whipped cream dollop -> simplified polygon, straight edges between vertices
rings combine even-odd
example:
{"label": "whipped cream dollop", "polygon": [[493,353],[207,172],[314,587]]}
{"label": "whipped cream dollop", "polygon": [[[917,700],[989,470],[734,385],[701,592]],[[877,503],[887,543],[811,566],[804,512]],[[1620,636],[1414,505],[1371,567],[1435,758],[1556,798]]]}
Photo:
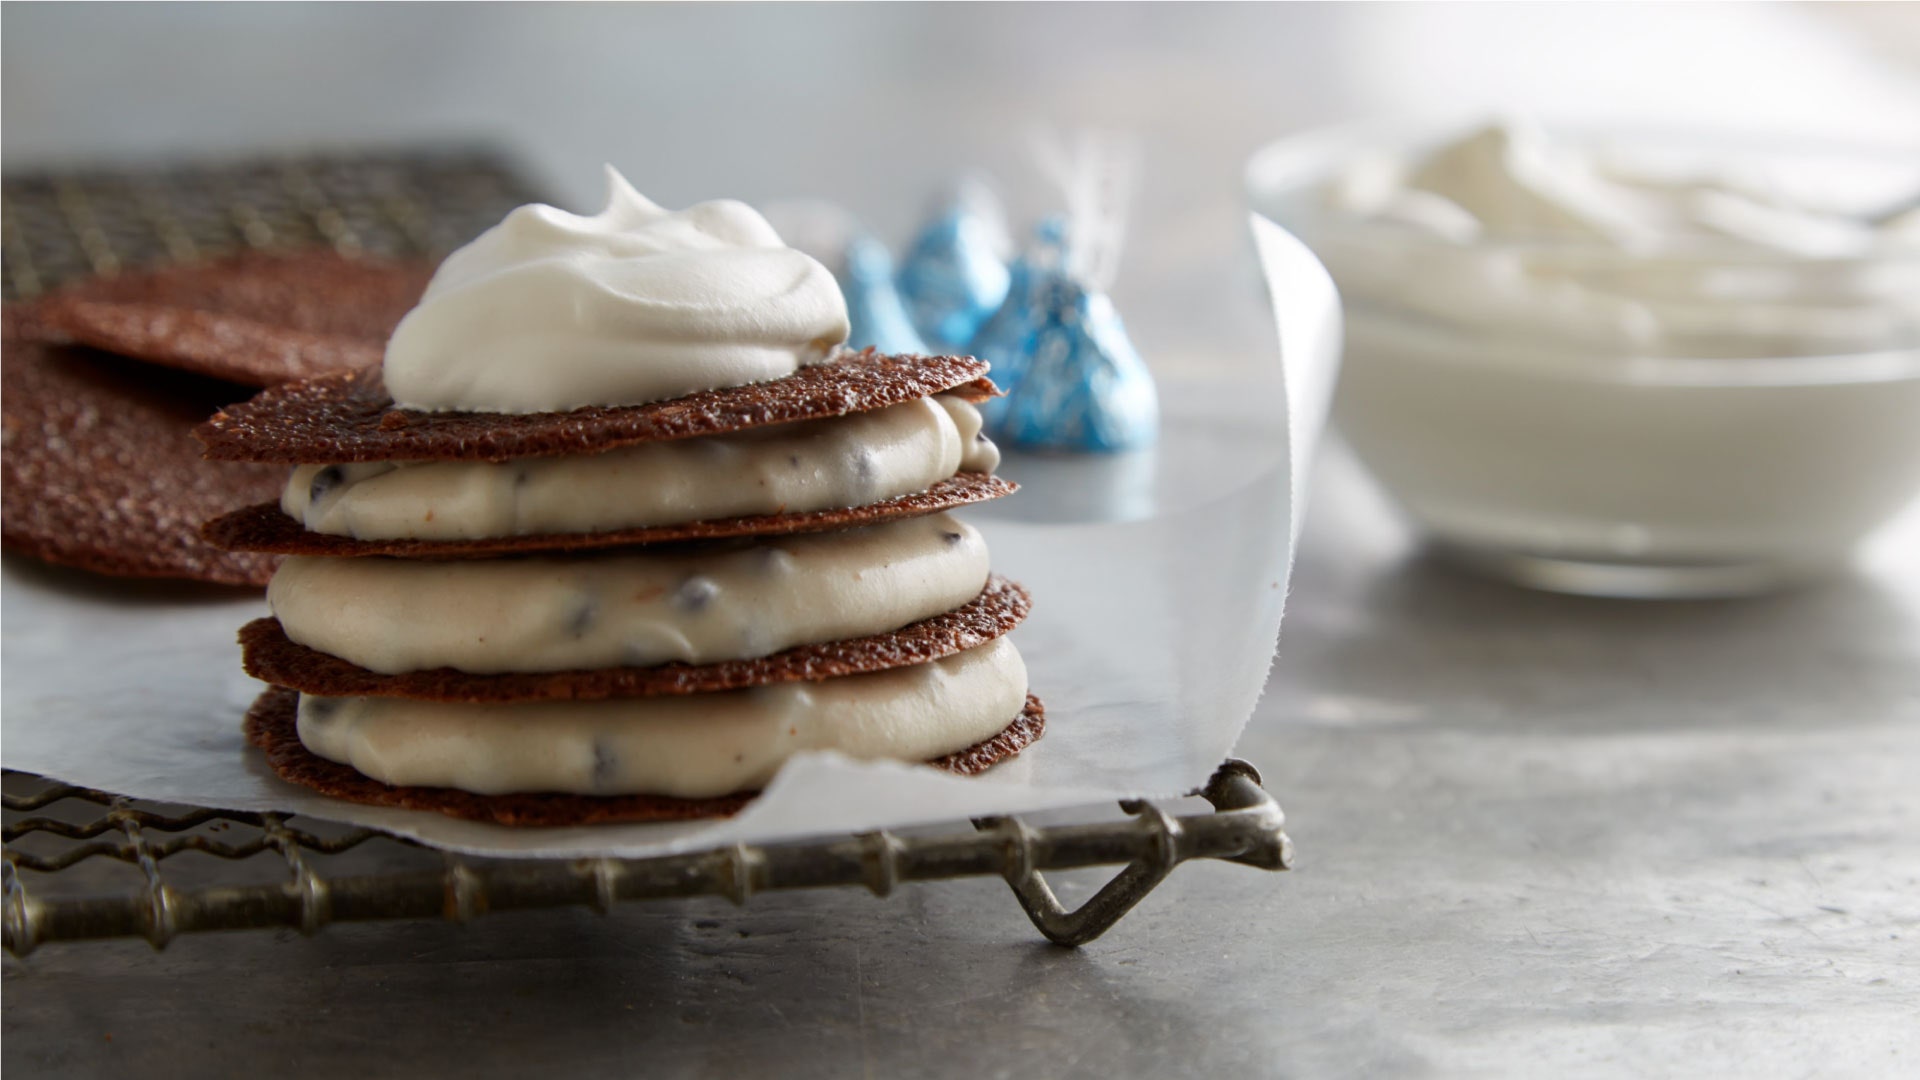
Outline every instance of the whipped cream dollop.
{"label": "whipped cream dollop", "polygon": [[1897,210],[1920,196],[1920,169],[1901,170],[1896,162],[1717,160],[1707,149],[1693,155],[1557,137],[1531,124],[1509,123],[1486,127],[1417,154],[1362,158],[1326,190],[1331,207],[1374,224],[1417,230],[1438,242],[1411,245],[1380,234],[1311,236],[1350,303],[1363,310],[1396,312],[1506,339],[1537,357],[1591,363],[1595,354],[1680,357],[1755,357],[1820,355],[1909,346],[1920,340],[1920,209]]}
{"label": "whipped cream dollop", "polygon": [[738,201],[716,200],[673,213],[653,204],[609,166],[607,207],[595,216],[580,216],[538,203],[521,207],[444,261],[418,304],[400,323],[387,345],[383,375],[395,403],[412,409],[515,413],[561,411],[588,405],[632,405],[780,378],[826,358],[850,332],[845,301],[832,274],[816,260],[787,246],[759,213]]}

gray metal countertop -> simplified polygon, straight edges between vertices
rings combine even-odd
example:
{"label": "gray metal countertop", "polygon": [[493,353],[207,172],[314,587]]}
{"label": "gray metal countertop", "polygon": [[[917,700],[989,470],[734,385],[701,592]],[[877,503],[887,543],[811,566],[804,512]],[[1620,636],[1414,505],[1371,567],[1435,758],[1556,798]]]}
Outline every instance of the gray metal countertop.
{"label": "gray metal countertop", "polygon": [[[1274,677],[1242,748],[1286,806],[1300,866],[1281,876],[1216,863],[1186,865],[1106,937],[1075,953],[1042,944],[997,880],[912,886],[884,901],[858,891],[629,906],[606,918],[575,910],[495,916],[470,924],[335,925],[310,941],[288,933],[187,937],[158,954],[139,942],[48,947],[5,966],[5,1065],[28,1075],[396,1074],[794,1076],[1567,1074],[1892,1075],[1920,1068],[1920,782],[1920,565],[1883,541],[1880,572],[1766,600],[1646,605],[1537,595],[1459,576],[1421,561],[1342,454],[1324,461]],[[1098,882],[1072,875],[1068,900]]]}

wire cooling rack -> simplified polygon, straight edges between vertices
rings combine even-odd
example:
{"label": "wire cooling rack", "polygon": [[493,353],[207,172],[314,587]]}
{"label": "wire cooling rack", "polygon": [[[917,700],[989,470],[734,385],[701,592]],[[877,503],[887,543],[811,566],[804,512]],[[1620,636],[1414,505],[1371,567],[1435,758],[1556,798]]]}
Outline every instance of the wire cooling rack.
{"label": "wire cooling rack", "polygon": [[[1214,809],[1179,816],[1152,802],[1124,802],[1118,821],[1034,827],[1016,818],[977,819],[970,830],[879,832],[806,843],[732,846],[700,853],[642,859],[475,859],[444,853],[380,832],[294,817],[142,802],[9,771],[4,782],[4,948],[19,956],[46,942],[141,936],[158,949],[181,933],[291,926],[309,935],[334,922],[440,917],[463,922],[486,912],[585,905],[604,912],[620,901],[718,895],[743,903],[756,892],[862,885],[883,898],[904,882],[1001,875],[1042,935],[1069,947],[1091,941],[1109,928],[1185,860],[1220,859],[1269,870],[1287,869],[1291,854],[1282,814],[1250,765],[1230,759],[1199,793]],[[1063,907],[1041,872],[1115,864],[1125,868],[1076,910]]]}
{"label": "wire cooling rack", "polygon": [[7,300],[33,297],[66,281],[159,263],[188,262],[242,250],[286,250],[325,246],[349,255],[434,256],[456,248],[535,195],[531,185],[502,157],[486,151],[450,150],[436,153],[292,155],[232,163],[132,170],[96,170],[8,175],[0,183],[0,261],[5,262],[0,291]]}
{"label": "wire cooling rack", "polygon": [[[733,847],[665,858],[572,860],[478,859],[455,856],[373,830],[280,815],[147,803],[8,771],[4,783],[4,948],[20,956],[47,942],[135,936],[161,947],[179,933],[291,926],[310,934],[331,922],[438,917],[465,920],[485,912],[585,904],[604,911],[618,901],[718,894],[742,902],[759,891],[863,885],[882,897],[904,882],[996,875],[1006,878],[1024,910],[1047,939],[1068,946],[1090,941],[1115,923],[1184,860],[1213,858],[1278,871],[1291,860],[1282,814],[1250,765],[1228,760],[1199,792],[1213,810],[1180,815],[1152,802],[1122,802],[1120,818],[1098,822],[1040,826],[1000,817],[945,831],[881,832],[800,844]],[[538,194],[502,157],[483,151],[288,156],[208,166],[7,176],[0,184],[0,296],[29,299],[67,281],[158,263],[187,262],[245,249],[283,250],[327,246],[350,255],[437,256],[461,244]],[[1124,864],[1118,875],[1074,911],[1062,906],[1041,871]]]}

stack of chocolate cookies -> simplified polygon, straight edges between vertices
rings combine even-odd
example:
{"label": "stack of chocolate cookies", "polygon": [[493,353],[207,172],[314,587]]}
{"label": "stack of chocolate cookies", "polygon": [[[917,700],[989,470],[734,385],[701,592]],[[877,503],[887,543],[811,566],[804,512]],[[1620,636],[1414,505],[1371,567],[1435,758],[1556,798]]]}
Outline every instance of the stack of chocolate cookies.
{"label": "stack of chocolate cookies", "polygon": [[341,798],[524,826],[700,817],[735,811],[795,753],[822,749],[975,773],[1020,751],[1041,734],[1044,716],[1007,634],[1028,612],[1027,592],[990,572],[980,534],[945,511],[1010,493],[973,405],[996,393],[979,360],[842,353],[783,378],[644,404],[516,414],[413,410],[394,405],[377,368],[285,384],[219,413],[197,431],[210,460],[292,467],[282,499],[236,510],[207,524],[205,539],[226,551],[286,556],[268,591],[273,615],[242,630],[246,670],[272,685],[248,714],[248,734],[283,778]]}

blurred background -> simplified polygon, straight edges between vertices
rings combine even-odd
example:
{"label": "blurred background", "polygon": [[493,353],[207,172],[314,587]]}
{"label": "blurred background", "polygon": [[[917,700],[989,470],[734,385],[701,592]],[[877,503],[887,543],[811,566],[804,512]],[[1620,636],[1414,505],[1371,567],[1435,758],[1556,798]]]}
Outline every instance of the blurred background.
{"label": "blurred background", "polygon": [[8,173],[56,166],[337,147],[438,145],[484,139],[516,153],[535,180],[571,210],[596,208],[603,161],[618,165],[643,193],[670,207],[714,197],[824,196],[849,206],[897,247],[941,187],[965,169],[988,169],[1005,187],[1018,217],[1043,195],[1027,140],[1035,125],[1101,125],[1138,133],[1146,158],[1114,297],[1151,365],[1190,368],[1269,340],[1252,275],[1245,234],[1241,177],[1248,156],[1264,142],[1309,126],[1380,114],[1455,117],[1521,110],[1564,119],[1597,118],[1920,141],[1920,7],[1896,4],[1570,5],[1354,5],[286,4],[4,5],[4,160]]}
{"label": "blurred background", "polygon": [[[1273,327],[1246,227],[1248,159],[1274,140],[1334,123],[1392,118],[1434,126],[1516,115],[1569,124],[1648,125],[1728,136],[1863,142],[1920,163],[1920,6],[1905,4],[1530,5],[284,4],[5,5],[3,167],[9,173],[375,148],[401,151],[483,144],[505,151],[535,187],[569,210],[597,208],[607,162],[666,207],[726,196],[757,202],[820,197],[847,207],[898,253],[958,177],[980,171],[993,178],[1018,228],[1060,203],[1037,167],[1032,142],[1041,129],[1102,128],[1137,137],[1142,160],[1112,295],[1142,356],[1162,380],[1230,381],[1273,356]],[[1552,548],[1570,520],[1627,558],[1646,546],[1637,518],[1659,507],[1591,508],[1521,525],[1528,541]],[[1916,482],[1888,458],[1914,454],[1893,439],[1914,417],[1878,423],[1882,444],[1824,461],[1827,471],[1883,471],[1872,519]],[[1677,425],[1673,455],[1692,455],[1692,429],[1766,426],[1801,399],[1771,393]],[[1757,288],[1803,297],[1854,271],[1786,264]],[[1393,468],[1388,452],[1361,445],[1362,457],[1405,498],[1439,481]],[[1448,505],[1416,508],[1427,523],[1451,511],[1485,522],[1508,511],[1449,490]],[[1879,394],[1809,438],[1873,426],[1861,411],[1894,409]],[[1599,445],[1627,442],[1643,408],[1636,390]],[[1920,348],[1907,339],[1900,392],[1920,405]],[[1565,471],[1499,479],[1503,496],[1535,482],[1550,493],[1565,488]],[[1385,395],[1426,414],[1428,393],[1394,375]],[[1453,433],[1405,442],[1416,466]],[[1389,400],[1358,415],[1401,430]],[[1526,431],[1491,449],[1528,461]],[[1356,340],[1348,267],[1335,264]],[[1767,492],[1777,522],[1798,496]],[[1744,288],[1710,271],[1699,289]],[[1650,457],[1636,476],[1663,476],[1668,462]],[[1370,361],[1349,347],[1347,383]],[[1885,295],[1886,266],[1861,271]],[[1487,471],[1469,460],[1453,470],[1469,480]],[[1444,285],[1455,272],[1428,268],[1419,274]],[[1583,459],[1589,452],[1559,438],[1562,454]],[[1585,408],[1577,392],[1548,405]],[[1894,270],[1920,271],[1911,249]],[[1726,485],[1708,477],[1681,492]]]}

